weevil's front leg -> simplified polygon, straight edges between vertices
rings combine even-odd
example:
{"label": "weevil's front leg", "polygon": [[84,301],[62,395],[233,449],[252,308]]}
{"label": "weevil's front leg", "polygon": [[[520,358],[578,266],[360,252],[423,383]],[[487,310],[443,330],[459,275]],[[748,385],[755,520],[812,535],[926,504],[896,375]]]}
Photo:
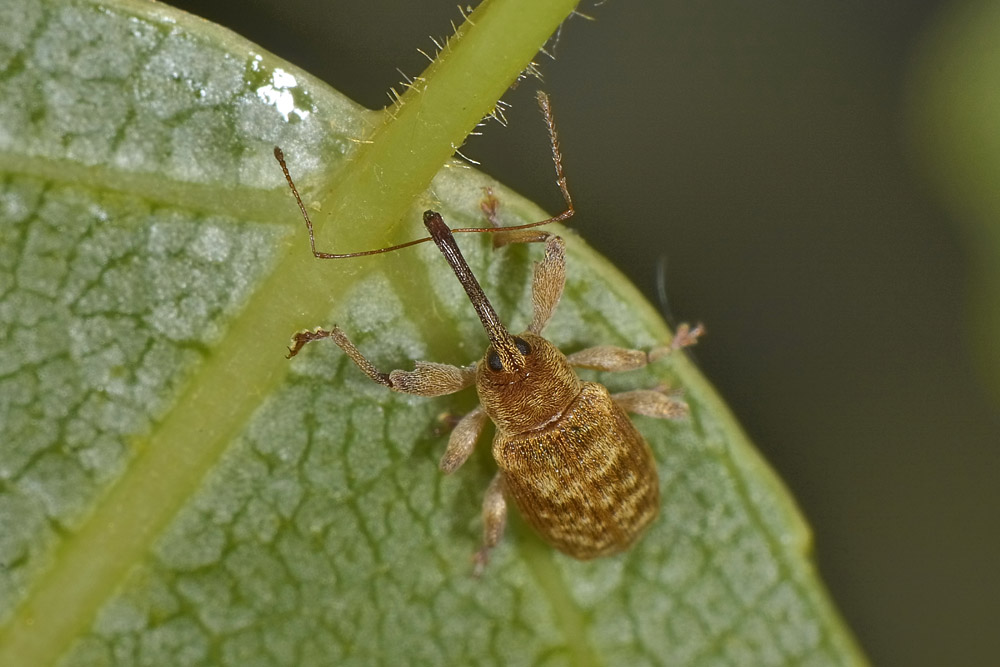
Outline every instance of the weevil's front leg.
{"label": "weevil's front leg", "polygon": [[[536,99],[543,114],[549,136],[553,164],[556,174],[556,182],[567,206],[562,213],[534,225],[540,225],[565,221],[574,215],[575,211],[573,202],[568,188],[567,179],[563,171],[562,156],[550,101],[548,95],[542,91],[537,91]],[[552,236],[550,233],[533,229],[521,229],[523,230],[504,231],[493,234],[494,248],[512,243],[545,242]],[[501,227],[498,216],[499,201],[491,188],[486,188],[486,195],[481,203],[481,209],[494,228]]]}
{"label": "weevil's front leg", "polygon": [[500,231],[492,232],[492,237],[494,248],[500,248],[504,246],[519,243],[545,242],[553,235],[546,231],[537,229],[503,230],[498,214],[500,202],[491,187],[485,187],[485,197],[480,201],[480,208],[492,227]]}
{"label": "weevil's front leg", "polygon": [[558,236],[550,236],[546,241],[544,258],[539,262],[535,264],[532,287],[533,318],[527,330],[532,333],[540,334],[549,321],[562,295],[566,278],[565,244],[562,238]]}
{"label": "weevil's front leg", "polygon": [[440,460],[439,467],[446,475],[455,471],[466,461],[473,451],[475,444],[478,440],[487,421],[487,415],[481,406],[468,413],[457,423],[450,436],[448,445],[445,453]]}
{"label": "weevil's front leg", "polygon": [[[562,238],[545,231],[529,229],[500,232],[493,234],[495,247],[516,243],[546,242],[545,255],[542,261],[535,264],[532,287],[533,319],[527,330],[532,333],[540,334],[548,322],[560,299],[564,288],[566,275],[565,262],[565,244]],[[492,190],[487,187],[486,196],[480,204],[483,212],[494,227],[498,227],[497,210],[499,203]]]}
{"label": "weevil's front leg", "polygon": [[507,508],[506,501],[504,497],[502,473],[498,472],[494,477],[487,489],[484,499],[482,511],[483,529],[483,544],[474,556],[474,567],[473,574],[477,577],[481,576],[489,559],[489,553],[499,542],[503,535],[506,526]]}
{"label": "weevil's front leg", "polygon": [[679,326],[670,344],[654,348],[648,352],[611,346],[596,346],[568,355],[567,359],[572,366],[595,370],[617,372],[638,369],[663,357],[676,350],[696,344],[699,337],[705,331],[701,323],[693,328],[685,323]]}
{"label": "weevil's front leg", "polygon": [[470,386],[475,383],[475,365],[460,367],[430,362],[416,361],[414,370],[410,371],[396,370],[386,373],[379,371],[356,347],[336,325],[332,330],[319,329],[309,332],[300,332],[294,336],[294,344],[289,349],[288,359],[293,357],[309,342],[326,338],[332,339],[370,379],[395,391],[429,397],[451,394]]}
{"label": "weevil's front leg", "polygon": [[660,391],[652,390],[634,390],[626,392],[612,394],[612,399],[622,408],[630,413],[657,418],[670,419],[679,419],[687,416],[689,410],[686,403]]}

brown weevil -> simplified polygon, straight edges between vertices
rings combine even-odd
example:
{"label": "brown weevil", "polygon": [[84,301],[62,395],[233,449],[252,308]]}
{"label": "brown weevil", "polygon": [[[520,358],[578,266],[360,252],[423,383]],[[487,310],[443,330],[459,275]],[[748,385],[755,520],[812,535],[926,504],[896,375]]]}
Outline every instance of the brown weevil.
{"label": "brown weevil", "polygon": [[[529,228],[569,218],[575,212],[562,170],[558,143],[547,96],[539,92],[538,99],[548,127],[558,184],[568,206],[562,214],[537,223],[503,228],[496,226],[496,201],[490,193],[482,206],[493,228],[450,230],[436,211],[425,211],[422,219],[431,237],[391,247],[357,253],[337,254],[316,251],[312,224],[278,148],[274,151],[307,224],[313,254],[318,258],[341,258],[385,252],[429,240],[437,245],[465,290],[489,338],[489,346],[480,362],[462,367],[416,360],[414,370],[379,371],[337,326],[295,334],[288,356],[295,356],[306,343],[330,337],[368,377],[394,391],[431,397],[451,394],[475,384],[481,405],[457,422],[439,466],[444,473],[452,473],[468,459],[489,417],[497,427],[491,451],[499,469],[487,489],[482,507],[483,542],[475,557],[475,573],[480,573],[505,529],[508,498],[514,501],[522,515],[545,541],[574,558],[589,559],[623,551],[635,542],[659,512],[659,485],[655,461],[649,446],[628,417],[627,412],[661,418],[678,418],[687,414],[687,405],[660,390],[636,390],[612,395],[602,384],[581,381],[573,367],[617,372],[639,368],[671,352],[696,342],[703,328],[681,325],[670,344],[646,352],[602,345],[566,355],[541,335],[560,299],[566,275],[563,238]],[[527,331],[514,336],[504,327],[458,248],[453,233],[460,231],[496,232],[495,245],[522,242],[545,242],[545,257],[535,265],[532,286],[533,317]]]}

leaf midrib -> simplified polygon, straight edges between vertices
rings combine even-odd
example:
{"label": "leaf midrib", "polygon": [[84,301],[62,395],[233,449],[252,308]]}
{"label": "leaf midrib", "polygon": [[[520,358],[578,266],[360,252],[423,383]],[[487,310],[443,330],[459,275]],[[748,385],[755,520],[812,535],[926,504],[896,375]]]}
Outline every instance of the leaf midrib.
{"label": "leaf midrib", "polygon": [[[106,492],[77,532],[67,537],[53,554],[54,565],[36,581],[34,589],[0,633],[0,664],[52,664],[92,622],[99,607],[121,586],[129,571],[139,562],[264,399],[282,383],[288,366],[275,350],[307,318],[317,319],[328,310],[331,283],[339,285],[335,294],[349,287],[350,280],[330,281],[332,267],[319,269],[297,245],[287,243],[278,253],[272,273],[264,278],[242,313],[233,320],[224,338],[193,375],[173,408],[149,438],[135,442],[136,457],[118,482]],[[429,185],[436,171],[482,118],[576,4],[571,0],[537,3],[533,0],[489,0],[480,6],[422,78],[422,90],[410,89],[355,161],[341,173],[338,185],[322,204],[335,219],[349,212],[364,212],[363,218],[381,223],[367,226],[359,237],[376,235],[385,223],[401,219]],[[68,171],[88,187],[122,191],[125,186],[149,193],[139,182],[121,182],[122,174],[106,169],[59,165],[63,182]],[[50,161],[26,157],[0,166],[49,178],[57,171]],[[280,210],[277,191],[253,193],[269,210]],[[180,186],[182,201],[203,186]],[[288,298],[290,284],[302,287],[294,300]],[[427,145],[413,147],[413,137],[422,137]],[[206,188],[198,200],[213,201]]]}

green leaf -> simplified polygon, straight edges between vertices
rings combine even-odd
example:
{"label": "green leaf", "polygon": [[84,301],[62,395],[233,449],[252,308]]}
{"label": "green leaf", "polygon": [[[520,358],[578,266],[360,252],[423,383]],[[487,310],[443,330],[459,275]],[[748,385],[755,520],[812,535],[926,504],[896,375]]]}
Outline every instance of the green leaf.
{"label": "green leaf", "polygon": [[[413,358],[464,364],[481,356],[485,337],[458,284],[432,246],[341,262],[316,262],[270,149],[280,144],[317,218],[320,246],[347,252],[405,240],[420,234],[419,212],[433,205],[455,226],[478,226],[484,186],[497,191],[505,224],[542,219],[543,211],[448,158],[573,7],[574,2],[484,1],[400,104],[382,113],[362,109],[294,67],[217,27],[153,3],[9,0],[0,7],[0,165],[3,169],[0,326],[0,665],[205,664],[273,665],[388,664],[863,664],[863,658],[822,589],[808,556],[809,534],[791,500],[702,377],[680,355],[642,371],[601,377],[614,390],[668,383],[683,390],[692,416],[679,424],[635,418],[659,458],[663,498],[662,517],[627,555],[583,563],[553,552],[516,519],[481,581],[468,576],[479,537],[479,503],[493,469],[486,443],[456,475],[445,478],[435,469],[445,441],[438,415],[472,408],[472,391],[437,400],[395,395],[367,380],[334,345],[315,344],[289,363],[284,349],[294,331],[339,322],[381,368],[407,367]],[[669,338],[658,316],[613,269],[569,233],[569,285],[547,335],[567,351],[602,343],[647,347]],[[505,320],[516,330],[527,322],[531,264],[539,248],[490,249],[486,238],[462,239],[470,263]]]}

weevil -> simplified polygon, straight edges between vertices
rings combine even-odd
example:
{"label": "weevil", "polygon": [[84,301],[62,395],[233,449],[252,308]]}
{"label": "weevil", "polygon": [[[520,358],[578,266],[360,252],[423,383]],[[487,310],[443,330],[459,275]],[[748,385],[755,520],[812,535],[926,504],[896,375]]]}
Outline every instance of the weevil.
{"label": "weevil", "polygon": [[[687,415],[687,404],[660,390],[635,390],[612,395],[602,384],[582,381],[573,368],[619,371],[636,369],[697,340],[703,328],[680,325],[671,343],[647,352],[611,346],[594,347],[566,355],[541,335],[562,295],[566,276],[565,247],[562,237],[530,228],[569,218],[575,212],[565,179],[548,96],[537,96],[547,124],[559,186],[568,207],[562,214],[536,223],[504,228],[495,226],[497,201],[490,192],[482,206],[494,227],[450,230],[438,212],[428,210],[422,215],[428,238],[376,250],[337,254],[317,251],[311,222],[279,149],[274,151],[307,224],[312,252],[318,258],[342,258],[386,252],[429,240],[436,244],[466,291],[490,342],[480,362],[462,367],[415,360],[413,370],[379,371],[338,327],[296,333],[287,356],[292,358],[309,342],[331,338],[370,379],[394,391],[430,397],[452,394],[475,384],[481,404],[456,423],[439,466],[445,474],[453,473],[468,459],[489,418],[497,428],[491,451],[499,469],[486,490],[482,508],[483,535],[481,548],[474,554],[474,573],[480,574],[505,530],[508,498],[546,543],[577,559],[589,559],[621,552],[631,546],[659,513],[659,486],[654,455],[626,413],[673,419]],[[502,323],[458,247],[453,233],[461,231],[496,232],[496,246],[519,242],[544,242],[544,258],[535,265],[532,286],[533,317],[527,331],[513,336]]]}

